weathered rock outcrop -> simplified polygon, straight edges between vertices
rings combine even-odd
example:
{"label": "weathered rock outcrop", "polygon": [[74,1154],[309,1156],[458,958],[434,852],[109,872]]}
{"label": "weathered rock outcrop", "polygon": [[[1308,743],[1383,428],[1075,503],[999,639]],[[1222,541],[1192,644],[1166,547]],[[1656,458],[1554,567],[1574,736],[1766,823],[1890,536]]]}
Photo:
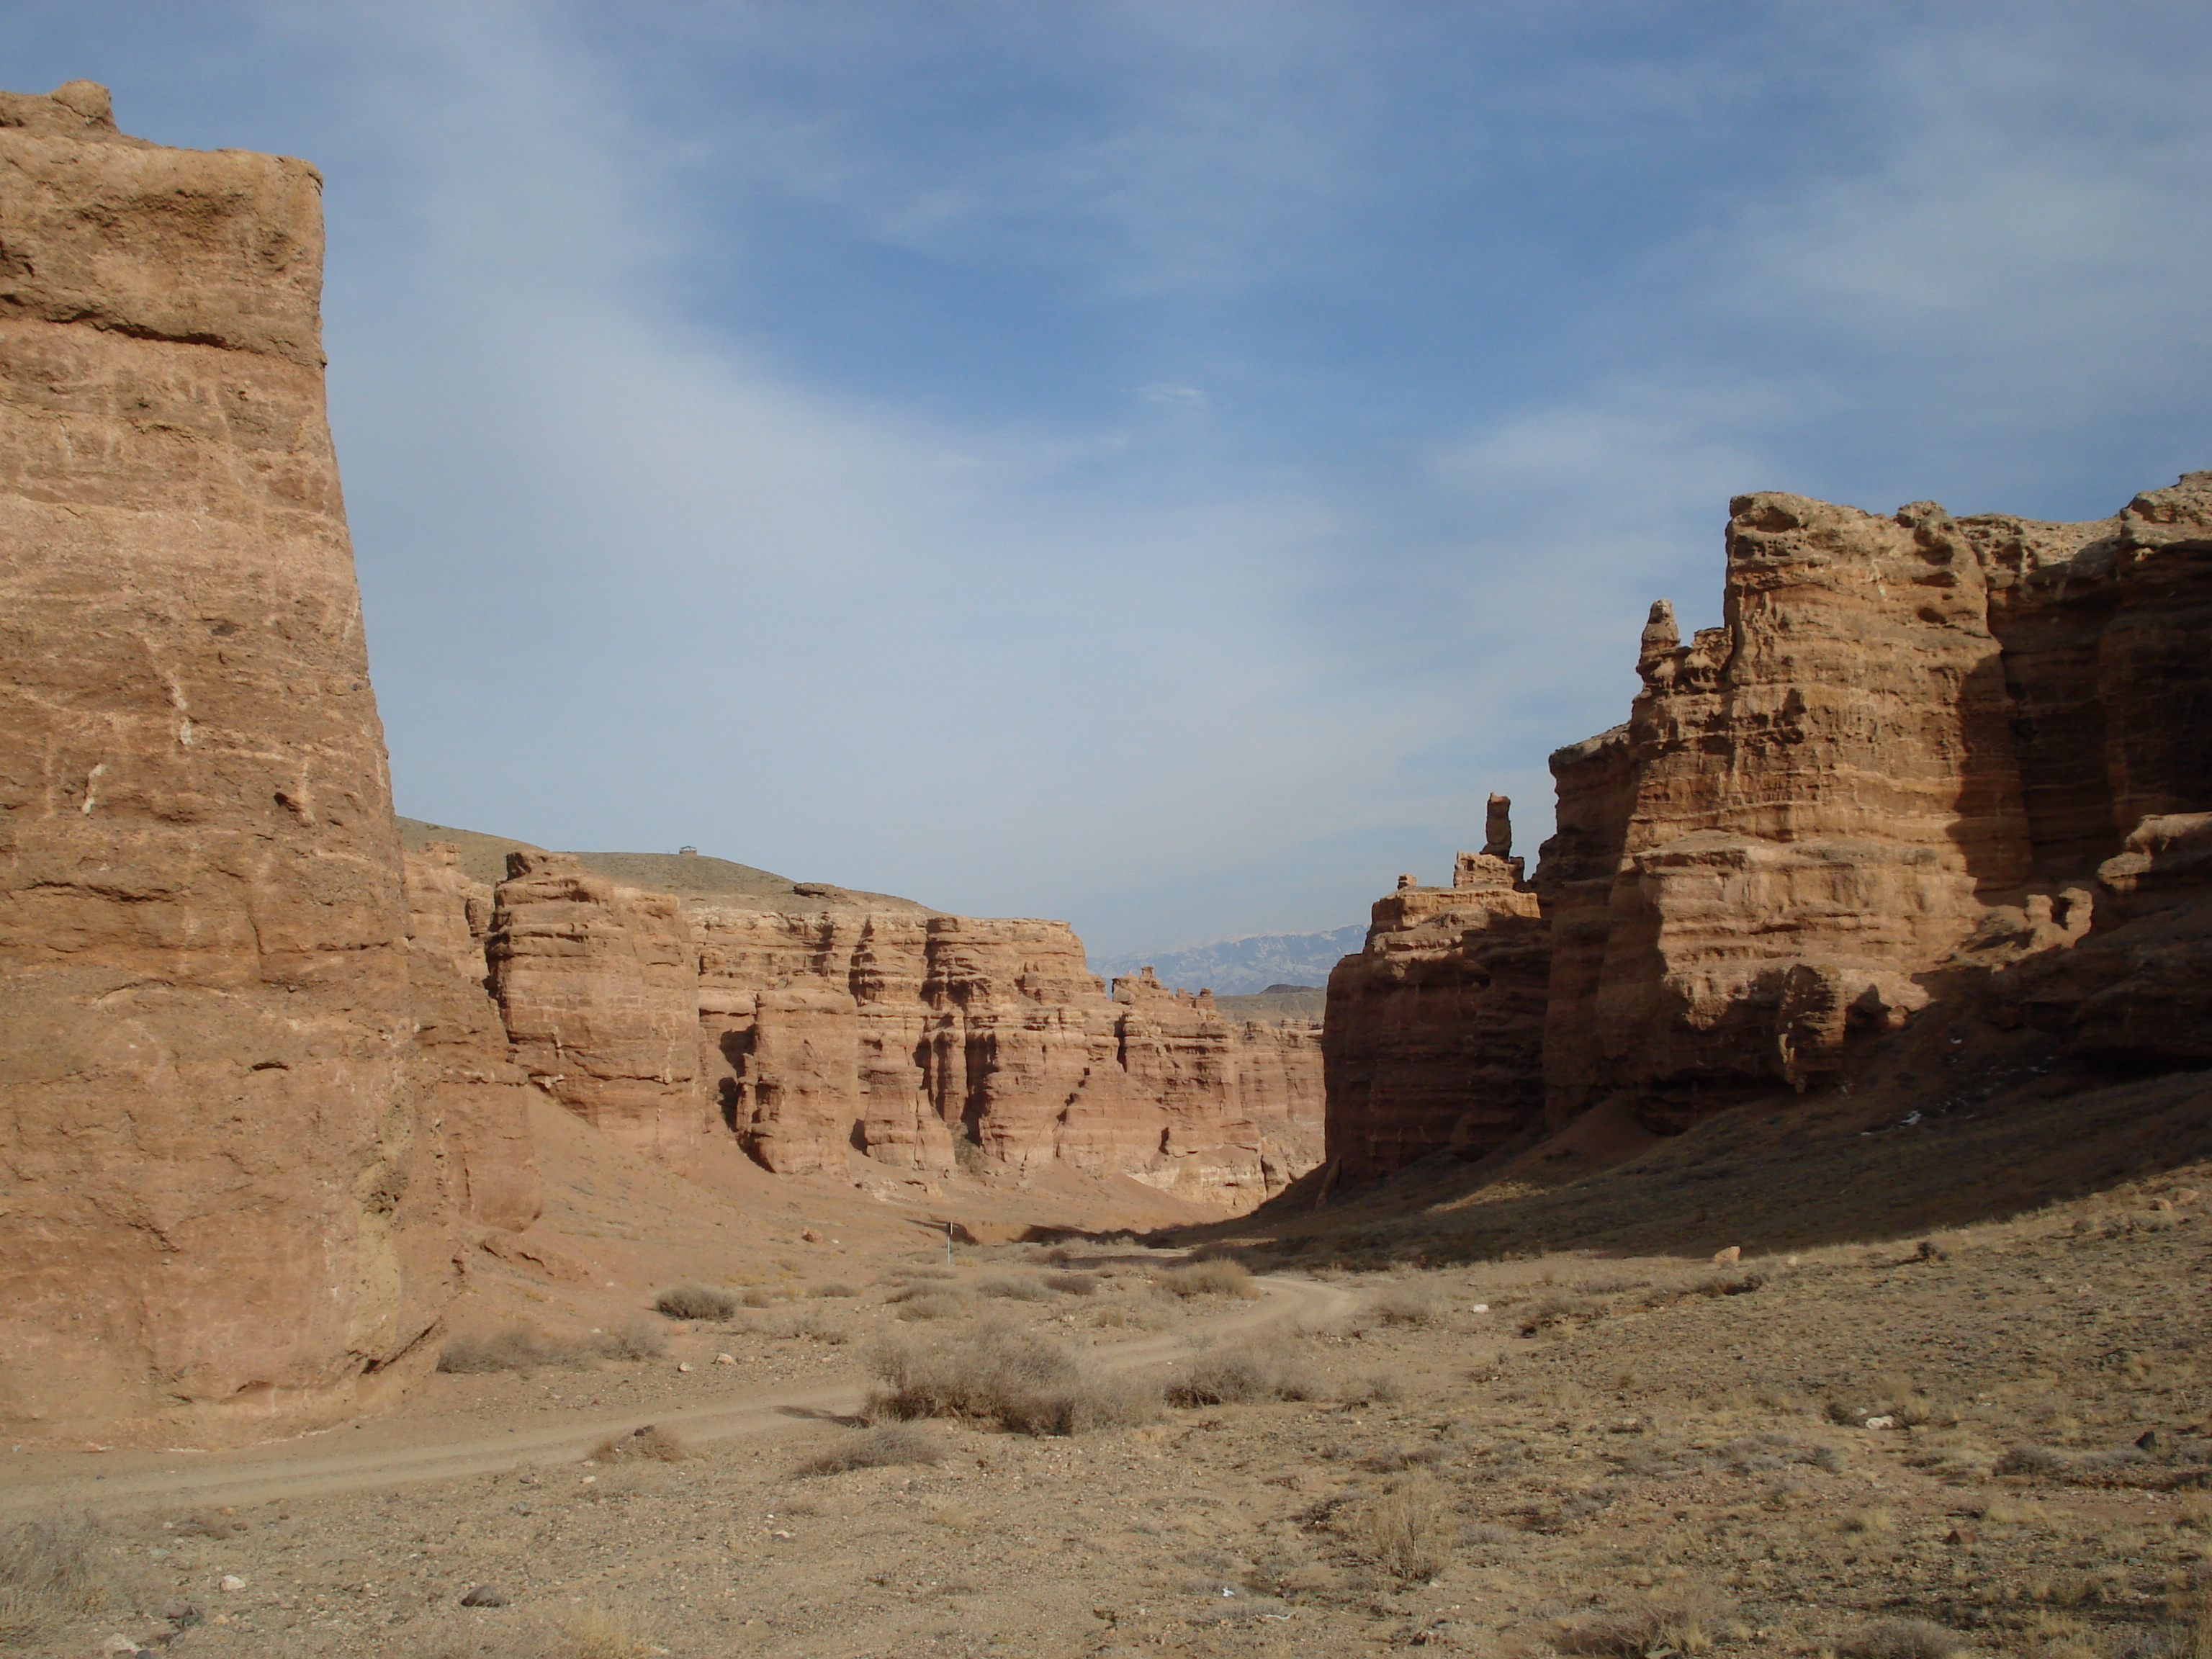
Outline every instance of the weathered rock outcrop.
{"label": "weathered rock outcrop", "polygon": [[1955,520],[1929,502],[1884,517],[1781,494],[1739,497],[1729,525],[1725,625],[1681,643],[1662,601],[1645,633],[1629,724],[1553,757],[1561,818],[1538,876],[1559,942],[1546,1036],[1551,1112],[1556,1121],[1611,1097],[1663,1129],[1780,1085],[1803,1090],[1839,1072],[1856,1035],[1894,1028],[1941,991],[1938,969],[1972,962],[1978,943],[2021,935],[2039,940],[2021,993],[2110,1052],[2212,1054],[2187,988],[2207,968],[2194,932],[2160,902],[2157,927],[2110,938],[2101,912],[2142,869],[2187,865],[2188,816],[2212,807],[2212,475],[2197,473],[2096,523],[2052,526],[1993,514]]}
{"label": "weathered rock outcrop", "polygon": [[681,908],[673,896],[628,887],[587,870],[570,854],[517,852],[508,855],[509,878],[496,887],[487,947],[490,983],[518,1065],[564,1106],[614,1139],[681,1169],[706,1130],[706,1109],[698,1085],[698,981],[696,948]]}
{"label": "weathered rock outcrop", "polygon": [[1321,1100],[1311,1028],[1231,1024],[1203,997],[1170,992],[1144,975],[1117,981],[1113,998],[1086,969],[1080,940],[1061,922],[833,911],[808,915],[702,906],[691,915],[701,941],[701,1006],[708,1073],[725,1121],[765,1166],[785,1174],[844,1170],[849,1151],[924,1178],[949,1173],[965,1158],[1019,1177],[1054,1162],[1100,1174],[1124,1174],[1203,1203],[1255,1204],[1317,1161]]}
{"label": "weathered rock outcrop", "polygon": [[1462,854],[1453,890],[1402,889],[1377,905],[1367,946],[1332,975],[1327,1032],[1329,1151],[1340,1180],[1384,1175],[1434,1151],[1480,1153],[1538,1120],[1536,1079],[1552,1127],[1607,1103],[1664,1132],[1747,1098],[1816,1087],[1850,1071],[1866,1039],[1895,1029],[1934,1001],[2057,1036],[2081,1060],[2140,1068],[2212,1063],[2212,473],[2194,473],[2103,521],[2059,525],[1913,504],[1888,517],[1772,492],[1736,499],[1728,532],[1724,624],[1682,641],[1668,603],[1655,604],[1639,646],[1640,690],[1626,723],[1553,756],[1559,814],[1535,879],[1540,922],[1519,883],[1496,797],[1485,855]]}
{"label": "weathered rock outcrop", "polygon": [[1542,1033],[1550,952],[1548,931],[1510,848],[1510,802],[1492,797],[1485,852],[1459,854],[1451,887],[1426,889],[1404,875],[1396,891],[1376,902],[1364,951],[1345,957],[1331,974],[1322,1040],[1328,1101],[1327,1149],[1335,1180],[1354,1183],[1383,1176],[1436,1152],[1476,1158],[1507,1141],[1541,1113]]}
{"label": "weathered rock outcrop", "polygon": [[410,979],[416,1022],[415,1078],[420,1104],[447,1146],[453,1192],[462,1216],[495,1227],[526,1229],[544,1206],[529,1128],[530,1079],[513,1060],[499,1008],[488,993],[485,943],[492,916],[492,888],[463,875],[454,848],[434,843],[427,851],[405,854]]}
{"label": "weathered rock outcrop", "polygon": [[0,94],[0,630],[9,671],[0,684],[0,1421],[54,1427],[133,1419],[300,1422],[348,1411],[430,1363],[430,1334],[454,1273],[438,1140],[419,1120],[410,1083],[412,1018],[401,864],[324,399],[318,311],[321,244],[318,175],[303,162],[246,153],[167,150],[117,132],[102,89],[75,82],[46,97]]}

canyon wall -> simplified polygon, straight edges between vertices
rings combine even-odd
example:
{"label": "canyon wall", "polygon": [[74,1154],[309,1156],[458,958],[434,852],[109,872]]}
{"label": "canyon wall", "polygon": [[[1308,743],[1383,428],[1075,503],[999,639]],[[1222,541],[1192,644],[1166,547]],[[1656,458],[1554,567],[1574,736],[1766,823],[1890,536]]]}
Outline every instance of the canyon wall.
{"label": "canyon wall", "polygon": [[[1639,653],[1640,690],[1626,726],[1555,756],[1561,823],[1537,877],[1560,941],[1546,1030],[1550,1115],[1555,1123],[1602,1100],[1620,1100],[1652,1127],[1671,1128],[1778,1085],[1803,1091],[1840,1073],[1854,1040],[1895,1029],[1946,989],[1945,970],[1972,969],[1980,944],[2026,929],[2081,970],[2108,956],[2126,908],[2099,874],[2159,819],[2212,809],[2212,474],[2196,474],[2094,523],[2051,526],[1997,514],[1954,520],[1930,502],[1885,517],[1773,492],[1737,498],[1727,532],[1724,626],[1680,641],[1665,603],[1656,605]],[[2141,1040],[2179,1054],[2203,1050],[2202,1021]],[[2048,982],[2056,965],[2046,961],[2025,977]]]}
{"label": "canyon wall", "polygon": [[1202,1204],[1249,1208],[1318,1162],[1322,1112],[1317,1032],[1310,1025],[1231,1023],[1204,996],[1168,991],[1146,974],[1116,981],[1112,994],[1086,969],[1081,941],[1061,922],[846,910],[804,915],[700,904],[690,911],[698,936],[704,1066],[723,1120],[763,1165],[782,1173],[845,1172],[850,1152],[923,1179],[949,1174],[963,1161],[1018,1178],[1052,1164],[1133,1178]]}
{"label": "canyon wall", "polygon": [[1665,1133],[1744,1100],[1822,1087],[1931,1002],[2057,1036],[2077,1059],[2136,1069],[2212,1064],[2212,473],[2197,472],[2101,521],[2057,525],[1996,514],[1955,519],[1925,501],[1885,517],[1776,492],[1737,498],[1727,532],[1723,624],[1683,641],[1667,602],[1655,604],[1638,646],[1639,690],[1625,724],[1553,755],[1558,816],[1529,895],[1509,863],[1494,797],[1492,847],[1462,858],[1453,889],[1401,888],[1377,905],[1366,948],[1332,975],[1327,1026],[1328,1139],[1335,1180],[1370,1179],[1440,1151],[1474,1157],[1528,1129],[1611,1105]]}
{"label": "canyon wall", "polygon": [[1322,1038],[1327,1100],[1327,1153],[1337,1181],[1355,1183],[1389,1173],[1433,1152],[1478,1158],[1516,1135],[1542,1107],[1541,1038],[1550,952],[1548,931],[1510,848],[1510,802],[1492,796],[1489,840],[1483,854],[1460,854],[1450,887],[1422,887],[1408,874],[1376,906],[1363,951],[1345,957],[1330,974]]}
{"label": "canyon wall", "polygon": [[0,98],[0,619],[9,672],[0,683],[0,1420],[58,1432],[74,1424],[308,1422],[347,1413],[429,1364],[434,1326],[454,1274],[442,1145],[416,1103],[406,901],[346,526],[326,422],[319,331],[319,179],[305,163],[263,155],[163,149],[117,131],[102,88],[75,82],[48,95]]}

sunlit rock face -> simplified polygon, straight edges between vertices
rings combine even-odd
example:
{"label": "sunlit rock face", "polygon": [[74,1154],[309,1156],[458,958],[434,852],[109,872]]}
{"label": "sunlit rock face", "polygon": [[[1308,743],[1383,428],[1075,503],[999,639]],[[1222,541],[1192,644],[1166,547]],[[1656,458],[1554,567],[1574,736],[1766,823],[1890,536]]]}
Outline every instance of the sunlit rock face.
{"label": "sunlit rock face", "polygon": [[1474,1158],[1504,1144],[1541,1115],[1542,1030],[1551,950],[1549,930],[1510,851],[1510,802],[1493,796],[1485,852],[1459,854],[1450,887],[1423,887],[1406,875],[1396,890],[1376,902],[1364,950],[1344,958],[1330,975],[1323,1035],[1328,1107],[1328,1153],[1337,1180],[1356,1182],[1383,1176],[1434,1152]]}
{"label": "sunlit rock face", "polygon": [[[2140,861],[2153,891],[2181,890],[2191,816],[2212,805],[2212,473],[2137,498],[2112,520],[2058,526],[1992,514],[1955,520],[1929,502],[1882,517],[1790,495],[1753,494],[1731,503],[1723,623],[1683,643],[1662,601],[1644,634],[1638,692],[1626,725],[1554,756],[1560,823],[1537,875],[1556,942],[1545,1043],[1549,1111],[1555,1123],[1609,1099],[1664,1129],[1776,1087],[1808,1089],[1838,1073],[1853,1042],[1894,1028],[1946,991],[1946,966],[1972,965],[2014,917],[2068,965],[2047,962],[2027,976],[2052,988],[2043,1012],[2087,1047],[2212,1055],[2203,1025],[2202,932],[2150,899],[2114,859]],[[2160,945],[2106,937],[2145,906],[2163,909]],[[2175,1018],[2128,1020],[2121,984],[2132,983]]]}
{"label": "sunlit rock face", "polygon": [[413,1020],[401,861],[325,402],[318,313],[322,246],[319,175],[302,161],[242,152],[164,149],[117,131],[102,88],[75,82],[46,97],[0,94],[0,609],[9,672],[0,678],[0,1421],[42,1427],[180,1424],[212,1432],[314,1422],[355,1410],[425,1368],[453,1272],[441,1154],[411,1086]]}
{"label": "sunlit rock face", "polygon": [[848,1154],[926,1177],[949,1173],[963,1161],[1017,1178],[1056,1163],[1097,1174],[1125,1175],[1209,1206],[1249,1208],[1318,1162],[1322,1107],[1317,1031],[1309,1025],[1264,1025],[1224,1020],[1209,996],[1169,991],[1146,973],[1117,981],[1111,994],[1087,969],[1081,940],[1060,921],[837,911],[792,915],[700,905],[691,915],[700,941],[700,1005],[708,1076],[726,1121],[763,1165],[784,1174],[845,1170]]}

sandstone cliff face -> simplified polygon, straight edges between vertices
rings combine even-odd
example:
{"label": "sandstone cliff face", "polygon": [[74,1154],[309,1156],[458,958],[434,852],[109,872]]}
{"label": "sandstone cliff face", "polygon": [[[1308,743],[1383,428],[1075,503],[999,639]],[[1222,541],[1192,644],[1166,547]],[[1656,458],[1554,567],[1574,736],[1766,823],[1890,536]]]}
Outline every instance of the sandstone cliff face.
{"label": "sandstone cliff face", "polygon": [[1255,1204],[1316,1162],[1322,1104],[1312,1032],[1300,1028],[1231,1025],[1202,998],[1173,993],[1140,977],[1118,982],[1113,1000],[1086,969],[1080,940],[1061,922],[829,911],[811,915],[702,907],[692,914],[701,942],[700,1004],[708,1073],[724,1120],[762,1164],[780,1173],[843,1172],[850,1152],[925,1180],[951,1173],[963,1158],[1019,1177],[1056,1162],[1097,1173],[1127,1175],[1202,1203]]}
{"label": "sandstone cliff face", "polygon": [[1486,852],[1460,854],[1450,888],[1423,888],[1404,876],[1397,890],[1376,902],[1364,949],[1343,959],[1331,974],[1322,1040],[1328,1099],[1328,1155],[1336,1179],[1354,1183],[1386,1175],[1435,1152],[1476,1158],[1504,1143],[1541,1113],[1541,1034],[1550,956],[1549,932],[1513,858],[1504,799],[1493,796]]}
{"label": "sandstone cliff face", "polygon": [[621,885],[562,854],[517,852],[508,856],[509,878],[496,888],[487,946],[490,984],[518,1065],[556,1100],[611,1137],[680,1169],[706,1130],[705,1106],[698,1087],[698,979],[691,932],[675,898]]}
{"label": "sandstone cliff face", "polygon": [[116,132],[101,89],[76,82],[47,98],[0,94],[0,627],[9,672],[0,684],[0,1420],[51,1427],[141,1416],[299,1420],[340,1413],[430,1361],[430,1332],[453,1273],[440,1153],[410,1090],[410,1000],[400,860],[324,400],[317,312],[321,245],[318,176],[301,162],[245,153],[165,150]]}
{"label": "sandstone cliff face", "polygon": [[456,848],[438,844],[404,857],[410,979],[416,1021],[415,1077],[420,1107],[445,1142],[454,1197],[463,1217],[506,1229],[526,1229],[543,1210],[528,1120],[530,1079],[512,1060],[501,1012],[487,990],[485,944],[492,916],[492,889],[462,874]]}
{"label": "sandstone cliff face", "polygon": [[[1638,663],[1644,684],[1626,726],[1554,756],[1561,823],[1538,874],[1559,942],[1546,1034],[1550,1111],[1557,1121],[1606,1098],[1625,1101],[1654,1127],[1671,1127],[1778,1085],[1805,1089],[1838,1073],[1856,1036],[1896,1027],[1938,992],[1937,970],[2016,927],[2036,939],[2046,1005],[2084,1023],[2084,1045],[2128,1003],[2124,981],[2177,1012],[2203,963],[2169,915],[2156,948],[2092,936],[2099,908],[2120,896],[2099,870],[2130,850],[2149,866],[2190,832],[2144,827],[2211,808],[2212,474],[2196,474],[2102,522],[2061,526],[1993,515],[1956,520],[1927,502],[1885,518],[1786,495],[1752,495],[1731,504],[1724,626],[1681,643],[1665,604],[1655,606]],[[2202,1019],[2130,1020],[2118,1049],[2195,1051]],[[2097,1014],[2084,974],[2112,992]]]}

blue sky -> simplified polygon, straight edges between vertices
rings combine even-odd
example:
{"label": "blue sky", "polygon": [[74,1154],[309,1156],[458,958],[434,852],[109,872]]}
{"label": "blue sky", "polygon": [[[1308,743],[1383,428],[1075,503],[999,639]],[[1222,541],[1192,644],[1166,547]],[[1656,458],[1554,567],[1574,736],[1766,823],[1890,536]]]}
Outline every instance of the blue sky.
{"label": "blue sky", "polygon": [[401,811],[568,847],[702,850],[971,913],[1066,917],[1102,952],[1355,922],[1401,869],[1442,880],[1494,787],[1514,794],[1523,852],[1549,831],[1548,751],[1624,718],[1644,607],[1666,594],[1692,625],[1716,619],[1727,497],[1770,487],[1854,502],[2091,518],[2212,459],[2212,14],[2200,5],[1440,3],[1436,0],[572,4],[15,2],[2,56],[11,89],[103,80],[125,130],[164,143],[304,155],[325,172],[330,393]]}

